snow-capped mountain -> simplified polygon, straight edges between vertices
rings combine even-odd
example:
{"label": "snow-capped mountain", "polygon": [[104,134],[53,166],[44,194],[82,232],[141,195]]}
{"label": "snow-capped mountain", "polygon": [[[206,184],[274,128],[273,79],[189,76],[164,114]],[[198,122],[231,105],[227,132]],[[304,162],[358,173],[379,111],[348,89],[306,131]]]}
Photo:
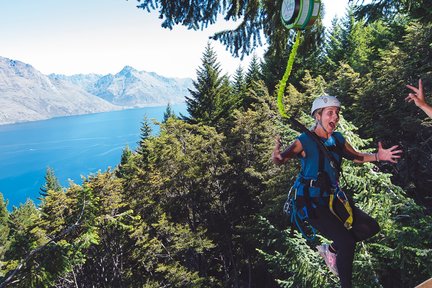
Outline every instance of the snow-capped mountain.
{"label": "snow-capped mountain", "polygon": [[6,124],[26,121],[41,120],[59,116],[75,115],[108,111],[122,109],[122,107],[116,106],[98,97],[87,92],[80,87],[69,82],[60,79],[54,80],[44,75],[30,65],[22,62],[2,57],[0,57],[0,124]]}
{"label": "snow-capped mountain", "polygon": [[77,85],[84,89],[84,90],[88,92],[92,87],[103,75],[97,74],[91,73],[93,74],[77,74],[69,76],[64,75],[60,74],[50,74],[47,76],[51,79],[56,80],[62,80],[70,82],[75,85]]}
{"label": "snow-capped mountain", "polygon": [[66,76],[62,75],[50,75],[50,77],[60,77],[73,83],[79,85],[91,94],[98,96],[116,105],[131,107],[140,107],[181,103],[185,101],[185,96],[189,95],[189,89],[192,88],[192,79],[188,78],[170,78],[164,77],[152,72],[139,71],[129,66],[125,66],[121,71],[114,75],[110,74],[100,76],[95,74]]}
{"label": "snow-capped mountain", "polygon": [[125,66],[120,72],[114,75],[80,74],[69,76],[58,74],[44,75],[30,65],[16,60],[0,57],[0,125],[4,124],[45,119],[61,116],[84,114],[109,111],[133,107],[160,106],[184,102],[189,93],[189,89],[193,88],[192,79],[188,78],[167,78],[152,72],[139,71],[129,66]]}

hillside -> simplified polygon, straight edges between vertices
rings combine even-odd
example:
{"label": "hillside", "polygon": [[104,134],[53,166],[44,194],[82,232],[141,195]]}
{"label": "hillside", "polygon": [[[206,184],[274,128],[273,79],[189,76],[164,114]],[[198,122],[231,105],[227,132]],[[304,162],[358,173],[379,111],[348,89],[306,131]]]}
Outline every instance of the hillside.
{"label": "hillside", "polygon": [[0,57],[0,125],[13,123],[48,119],[53,117],[75,115],[110,111],[130,108],[152,106],[163,106],[169,104],[182,103],[192,87],[192,78],[167,78],[152,72],[139,71],[129,66],[125,66],[121,71],[116,74],[101,75],[97,74],[79,74],[68,76],[60,74],[45,75],[30,65],[16,60]]}
{"label": "hillside", "polygon": [[85,114],[123,109],[87,92],[81,88],[66,81],[60,80],[54,80],[44,75],[30,65],[22,62],[0,57],[0,124],[6,124],[29,121],[40,120],[61,116]]}

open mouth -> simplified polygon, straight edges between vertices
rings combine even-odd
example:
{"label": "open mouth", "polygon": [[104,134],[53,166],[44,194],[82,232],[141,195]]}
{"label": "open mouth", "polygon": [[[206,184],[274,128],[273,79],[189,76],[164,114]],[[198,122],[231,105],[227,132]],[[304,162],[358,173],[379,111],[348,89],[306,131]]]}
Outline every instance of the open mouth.
{"label": "open mouth", "polygon": [[334,122],[330,122],[329,125],[333,131],[335,129],[336,125]]}

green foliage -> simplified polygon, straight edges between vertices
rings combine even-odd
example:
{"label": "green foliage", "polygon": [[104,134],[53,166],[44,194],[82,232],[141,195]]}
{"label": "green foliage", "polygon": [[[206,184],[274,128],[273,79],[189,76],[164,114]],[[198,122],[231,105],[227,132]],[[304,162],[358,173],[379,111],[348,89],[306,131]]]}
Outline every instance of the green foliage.
{"label": "green foliage", "polygon": [[253,82],[256,82],[262,79],[261,72],[261,68],[258,57],[257,58],[256,54],[253,54],[252,58],[249,65],[248,69],[245,76],[246,85],[248,86],[252,85]]}
{"label": "green foliage", "polygon": [[334,76],[329,85],[328,91],[330,95],[336,95],[340,99],[343,104],[343,108],[344,114],[349,120],[353,120],[347,117],[353,117],[358,109],[360,95],[364,84],[361,77],[360,73],[356,72],[349,64],[341,63],[336,71],[335,70]]}
{"label": "green foliage", "polygon": [[269,268],[276,279],[276,281],[280,287],[332,287],[338,282],[335,278],[322,263],[322,260],[316,251],[312,250],[306,242],[302,235],[296,231],[291,236],[288,230],[282,231],[276,228],[263,217],[260,222],[261,227],[266,236],[266,250],[270,251],[257,250],[269,264]]}
{"label": "green foliage", "polygon": [[[293,63],[293,69],[289,81],[289,83],[298,88],[300,80],[305,76],[306,70],[315,77],[328,71],[329,67],[323,67],[322,62],[325,40],[324,28],[319,18],[312,28],[301,34],[301,42],[298,48],[298,52]],[[279,37],[278,41],[269,43],[269,47],[264,56],[264,61],[262,64],[262,72],[264,80],[271,94],[273,94],[284,74],[286,70],[288,58],[292,50],[295,43],[296,35],[297,31],[292,30],[276,35]]]}
{"label": "green foliage", "polygon": [[[359,128],[360,135],[368,135],[374,138],[384,140],[388,143],[400,143],[404,148],[404,158],[398,166],[398,174],[394,176],[394,181],[402,187],[419,202],[430,206],[430,201],[426,197],[429,193],[427,182],[431,180],[430,167],[430,153],[426,152],[430,149],[430,121],[416,106],[404,104],[403,100],[408,92],[404,88],[406,83],[417,83],[419,77],[426,83],[430,82],[429,69],[432,57],[430,46],[431,40],[431,25],[422,25],[414,22],[408,25],[402,42],[393,43],[388,49],[380,50],[380,60],[374,62],[370,74],[358,81],[359,86],[356,104],[357,109],[353,110],[350,116]],[[417,43],[414,48],[411,44],[414,40]],[[428,83],[424,90],[430,90]],[[381,167],[386,171],[391,171],[386,167]]]}
{"label": "green foliage", "polygon": [[137,148],[138,153],[145,154],[145,143],[148,138],[151,137],[152,132],[152,128],[149,120],[147,116],[144,116],[144,118],[141,124],[140,133],[140,140],[138,143],[138,150]]}
{"label": "green foliage", "polygon": [[358,17],[365,18],[372,22],[384,18],[384,19],[393,20],[397,17],[398,14],[409,15],[411,18],[419,20],[425,23],[430,23],[432,20],[432,3],[427,0],[409,0],[395,1],[375,0],[370,3],[365,5],[360,5],[356,7],[356,13]]}
{"label": "green foliage", "polygon": [[130,176],[133,172],[132,167],[130,166],[134,165],[132,163],[133,153],[127,145],[122,151],[120,162],[116,169],[116,176],[119,178],[126,178]]}
{"label": "green foliage", "polygon": [[9,235],[10,231],[9,224],[9,214],[7,210],[7,203],[4,201],[3,194],[0,193],[0,278],[5,276],[5,271],[3,266],[5,265],[4,258],[6,252],[7,250],[8,252],[10,243],[9,242]]}
{"label": "green foliage", "polygon": [[56,191],[62,191],[62,188],[55,174],[53,169],[49,167],[47,167],[45,177],[45,184],[40,188],[42,197],[43,196],[46,196],[49,190]]}
{"label": "green foliage", "polygon": [[[191,2],[142,0],[140,7],[149,10],[158,9],[166,27],[182,24],[194,29],[200,29],[211,23],[219,12],[229,19],[243,19],[237,30],[220,32],[214,37],[227,45],[233,54],[248,54],[261,40],[259,34],[262,30],[269,46],[263,62],[254,57],[246,74],[239,67],[231,84],[227,75],[222,75],[216,55],[209,43],[205,49],[191,96],[187,100],[189,116],[177,119],[168,105],[160,129],[160,133],[154,136],[149,120],[144,118],[136,152],[125,146],[117,168],[85,177],[81,186],[71,182],[68,188],[61,188],[52,170],[48,167],[40,208],[29,202],[9,212],[0,196],[0,281],[14,282],[14,287],[290,287],[335,287],[339,281],[331,274],[314,248],[320,238],[308,243],[296,230],[291,234],[289,220],[282,210],[286,196],[299,171],[299,163],[293,161],[277,167],[270,161],[274,135],[280,134],[286,147],[299,134],[278,117],[275,92],[284,71],[292,42],[287,41],[292,35],[281,26],[278,1]],[[414,105],[402,103],[405,96],[404,84],[423,78],[426,91],[430,91],[430,74],[432,30],[427,13],[422,14],[416,1],[372,1],[395,7],[406,7],[406,13],[394,15],[400,21],[392,22],[386,18],[373,22],[355,19],[350,9],[342,21],[335,20],[324,45],[324,30],[320,22],[305,34],[294,65],[294,71],[283,96],[284,110],[307,126],[312,125],[309,108],[314,98],[324,93],[337,95],[343,104],[339,129],[357,150],[374,152],[377,140],[384,140],[384,146],[400,142],[404,145],[404,158],[397,167],[383,163],[361,165],[349,162],[343,163],[344,177],[341,182],[345,190],[353,195],[357,206],[377,219],[382,229],[378,235],[358,245],[354,265],[354,287],[412,287],[432,276],[431,247],[432,229],[428,198],[431,166],[431,121]]]}
{"label": "green foliage", "polygon": [[37,225],[40,218],[40,214],[33,202],[29,201],[17,208],[15,206],[9,217],[9,237],[10,245],[4,256],[4,269],[5,273],[4,277],[0,278],[2,282],[7,280],[13,274],[19,271],[25,271],[16,275],[14,281],[17,287],[35,287],[40,286],[44,283],[48,283],[53,280],[56,275],[52,270],[53,267],[45,261],[43,255],[37,255],[33,256],[31,252],[48,242],[45,232]]}
{"label": "green foliage", "polygon": [[232,86],[233,88],[233,92],[237,95],[243,95],[246,91],[246,82],[244,72],[241,66],[239,66],[236,70],[233,76]]}
{"label": "green foliage", "polygon": [[[343,166],[344,176],[341,184],[347,192],[354,193],[355,204],[378,220],[381,227],[381,232],[373,238],[357,246],[356,258],[354,264],[354,287],[410,287],[430,277],[431,262],[429,258],[432,251],[428,245],[431,231],[430,216],[426,214],[424,209],[405,195],[401,188],[391,184],[391,175],[373,171],[373,164],[360,165],[345,161]],[[270,267],[272,273],[282,287],[333,287],[337,281],[329,273],[322,260],[316,258],[317,254],[309,248],[316,246],[315,242],[307,243],[297,231],[294,235],[289,235],[288,230],[284,232],[280,229],[288,224],[272,219],[278,219],[270,213],[266,217],[261,223],[263,232],[264,245],[260,252]],[[342,118],[340,124],[340,129],[348,140],[356,149],[365,151],[371,140],[365,140],[358,137],[356,133],[357,128]],[[287,189],[273,181],[274,189],[283,189],[287,194]],[[286,167],[285,171],[289,173],[297,173]],[[289,182],[286,176],[280,181]]]}
{"label": "green foliage", "polygon": [[168,103],[166,107],[166,111],[164,112],[163,121],[161,122],[165,123],[169,118],[176,118],[176,116],[174,112],[170,103]]}
{"label": "green foliage", "polygon": [[214,247],[209,239],[205,239],[204,231],[199,229],[194,232],[187,225],[176,224],[167,219],[167,215],[162,214],[158,221],[150,225],[143,223],[137,228],[131,236],[137,240],[136,244],[138,249],[134,249],[137,260],[143,266],[140,275],[147,284],[152,287],[159,285],[158,287],[169,285],[175,287],[207,287],[205,278],[200,277],[197,271],[191,271],[187,267],[187,263],[194,258],[198,260],[203,252]]}
{"label": "green foliage", "polygon": [[212,46],[208,43],[203,54],[202,61],[202,65],[197,71],[197,80],[193,82],[195,90],[190,90],[191,96],[186,98],[187,110],[190,116],[183,116],[183,119],[188,121],[190,123],[200,123],[210,125],[216,125],[217,122],[227,114],[234,103],[231,94],[229,81],[227,75],[221,75],[220,63],[217,62],[217,56]]}
{"label": "green foliage", "polygon": [[[286,30],[280,19],[280,1],[258,1],[260,0],[246,1],[241,0],[235,1],[215,1],[211,0],[187,2],[177,1],[144,0],[139,3],[138,8],[151,12],[153,10],[157,10],[161,19],[164,19],[162,27],[171,29],[176,25],[182,25],[195,30],[207,28],[209,24],[213,24],[219,17],[223,17],[226,21],[231,20],[240,22],[235,29],[218,32],[212,38],[221,42],[233,55],[237,57],[251,54],[255,48],[263,44],[263,35],[267,43],[274,47],[282,47],[286,43],[286,39],[280,39],[286,35]],[[277,53],[283,50],[279,49]]]}
{"label": "green foliage", "polygon": [[324,60],[322,64],[326,69],[322,68],[326,79],[333,79],[336,72],[344,65],[349,65],[353,70],[361,75],[364,75],[371,71],[374,62],[380,57],[377,57],[379,49],[386,49],[390,42],[397,38],[391,32],[390,28],[381,21],[376,22],[366,25],[364,20],[360,20],[356,21],[354,17],[352,8],[348,8],[346,17],[342,21],[334,20],[326,43]]}
{"label": "green foliage", "polygon": [[[381,227],[381,233],[361,246],[355,262],[355,269],[354,278],[357,283],[363,283],[361,287],[375,287],[373,283],[378,281],[385,286],[398,287],[409,287],[414,286],[428,276],[432,263],[428,258],[432,251],[427,244],[431,231],[431,225],[426,223],[431,217],[425,214],[425,210],[411,199],[407,197],[401,188],[392,184],[391,175],[378,172],[373,172],[371,164],[358,165],[348,162],[344,166],[344,173],[347,183],[341,183],[352,192],[359,207],[376,218]],[[341,128],[348,137],[349,141],[358,149],[363,149],[370,142],[362,140],[354,133],[356,129],[352,124],[342,122]],[[410,252],[400,258],[391,253],[398,249],[405,251],[413,251],[415,256],[409,256]],[[375,271],[375,275],[370,274],[370,270]],[[399,279],[394,275],[400,275]]]}

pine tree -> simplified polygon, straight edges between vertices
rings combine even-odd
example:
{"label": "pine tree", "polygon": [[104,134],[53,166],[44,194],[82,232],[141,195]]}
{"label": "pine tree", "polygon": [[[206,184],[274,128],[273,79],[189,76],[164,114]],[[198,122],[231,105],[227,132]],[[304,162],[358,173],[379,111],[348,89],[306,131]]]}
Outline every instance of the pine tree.
{"label": "pine tree", "polygon": [[[320,19],[317,19],[313,26],[304,33],[301,34],[301,40],[289,79],[289,84],[293,85],[296,89],[299,89],[299,83],[307,71],[315,77],[324,73],[328,68],[323,65],[324,43],[324,27]],[[284,74],[287,67],[287,63],[294,44],[297,33],[302,33],[292,30],[286,30],[282,33],[278,35],[279,41],[271,42],[268,49],[264,55],[264,61],[261,65],[262,75],[271,95],[277,90],[278,85]]]}
{"label": "pine tree", "polygon": [[219,179],[226,169],[226,157],[221,151],[221,136],[213,128],[203,125],[191,125],[183,121],[175,119],[169,119],[161,127],[159,136],[147,140],[148,147],[151,147],[151,161],[145,170],[138,168],[136,177],[132,177],[125,189],[125,196],[127,201],[142,219],[135,228],[131,237],[138,243],[134,248],[133,255],[139,265],[135,270],[134,275],[148,281],[147,284],[159,287],[170,283],[175,286],[211,287],[211,276],[205,277],[199,275],[212,275],[211,272],[218,271],[220,266],[209,251],[214,245],[209,239],[205,232],[215,220],[222,209],[219,203],[224,191]]}
{"label": "pine tree", "polygon": [[148,161],[148,157],[149,157],[148,153],[147,144],[148,139],[150,139],[152,135],[152,128],[148,119],[145,115],[144,118],[142,122],[141,121],[140,135],[140,139],[138,143],[137,152],[137,153],[141,155],[142,159],[144,162]]}
{"label": "pine tree", "polygon": [[256,82],[262,79],[261,66],[258,58],[256,54],[254,53],[252,56],[248,69],[245,76],[245,81],[247,86],[250,86],[254,83],[252,82]]}
{"label": "pine tree", "polygon": [[123,149],[120,162],[116,170],[116,176],[120,178],[125,178],[129,177],[133,173],[133,169],[131,169],[130,164],[131,166],[133,156],[133,152],[130,150],[129,146],[127,146]]}
{"label": "pine tree", "polygon": [[40,194],[45,197],[47,194],[49,190],[56,191],[54,192],[62,191],[62,188],[55,174],[53,169],[49,167],[47,167],[45,177],[45,184],[39,189],[41,190]]}
{"label": "pine tree", "polygon": [[330,95],[334,95],[338,97],[343,104],[344,114],[348,120],[353,120],[356,114],[362,91],[363,82],[360,73],[355,72],[352,67],[345,63],[341,63],[339,67],[334,73],[333,79],[331,79],[327,90]]}
{"label": "pine tree", "polygon": [[255,53],[253,56],[249,64],[248,69],[245,75],[246,93],[243,98],[242,105],[243,109],[246,110],[251,108],[253,104],[259,101],[254,95],[254,91],[259,91],[262,83],[258,83],[263,80],[261,64]]}
{"label": "pine tree", "polygon": [[173,110],[172,111],[172,107],[170,103],[168,103],[166,109],[164,113],[164,115],[162,123],[166,123],[166,121],[170,118],[176,118],[176,116]]}
{"label": "pine tree", "polygon": [[[269,90],[269,93],[272,94],[277,90],[278,85],[284,74],[286,68],[288,57],[289,57],[290,49],[288,49],[288,45],[284,45],[283,48],[275,48],[269,47],[269,49],[264,55],[262,66],[262,71],[263,79],[265,83]],[[277,53],[272,53],[272,50],[281,50]],[[298,60],[294,62],[295,67],[297,67]],[[290,77],[289,82],[292,83],[292,77]],[[286,34],[291,34],[290,32]]]}
{"label": "pine tree", "polygon": [[327,79],[332,79],[335,73],[342,64],[348,64],[355,68],[355,72],[365,72],[359,70],[356,64],[359,60],[364,60],[363,58],[359,59],[354,50],[358,54],[366,52],[368,43],[363,39],[360,38],[364,36],[359,30],[364,29],[363,22],[356,21],[353,14],[353,10],[352,6],[348,6],[345,16],[340,20],[334,19],[329,33],[326,38],[326,42],[324,48],[323,67],[322,71],[326,74],[323,76]]}
{"label": "pine tree", "polygon": [[233,88],[233,92],[238,95],[241,95],[245,93],[246,87],[245,75],[244,74],[243,69],[240,65],[235,71],[235,72],[233,76],[232,86]]}
{"label": "pine tree", "polygon": [[5,276],[6,268],[5,266],[4,268],[4,261],[5,253],[8,251],[10,243],[9,240],[9,234],[10,230],[8,222],[9,220],[9,213],[7,209],[7,204],[4,200],[3,195],[4,194],[0,193],[0,281]]}
{"label": "pine tree", "polygon": [[345,61],[345,56],[342,35],[342,28],[337,19],[332,20],[332,26],[325,45],[325,65],[328,69],[327,78],[331,78],[332,72],[336,71],[341,61]]}
{"label": "pine tree", "polygon": [[234,101],[233,108],[238,108],[242,106],[243,106],[244,99],[246,96],[247,87],[246,85],[245,76],[243,70],[243,69],[240,65],[236,70],[233,76],[233,81],[232,79],[231,85],[233,92],[233,97]]}
{"label": "pine tree", "polygon": [[[130,273],[130,266],[132,262],[129,257],[131,252],[130,248],[133,244],[128,236],[133,230],[133,224],[136,220],[135,216],[128,206],[128,202],[124,200],[122,181],[114,176],[114,172],[109,171],[92,176],[84,180],[82,189],[77,189],[78,195],[72,197],[81,197],[81,193],[85,196],[83,221],[80,225],[79,236],[75,238],[70,239],[79,250],[70,254],[79,256],[84,253],[86,261],[75,268],[75,275],[79,283],[86,286],[100,286],[131,287],[128,277],[125,276]],[[88,239],[89,243],[82,243],[80,238]]]}
{"label": "pine tree", "polygon": [[212,46],[208,43],[203,54],[202,61],[202,66],[197,71],[197,80],[193,82],[195,90],[190,90],[191,96],[186,98],[187,109],[189,116],[183,116],[183,119],[191,123],[213,124],[219,120],[222,114],[227,113],[226,109],[229,105],[231,94],[229,84],[228,77],[224,75],[221,76],[221,71],[220,64],[217,60],[217,56]]}

